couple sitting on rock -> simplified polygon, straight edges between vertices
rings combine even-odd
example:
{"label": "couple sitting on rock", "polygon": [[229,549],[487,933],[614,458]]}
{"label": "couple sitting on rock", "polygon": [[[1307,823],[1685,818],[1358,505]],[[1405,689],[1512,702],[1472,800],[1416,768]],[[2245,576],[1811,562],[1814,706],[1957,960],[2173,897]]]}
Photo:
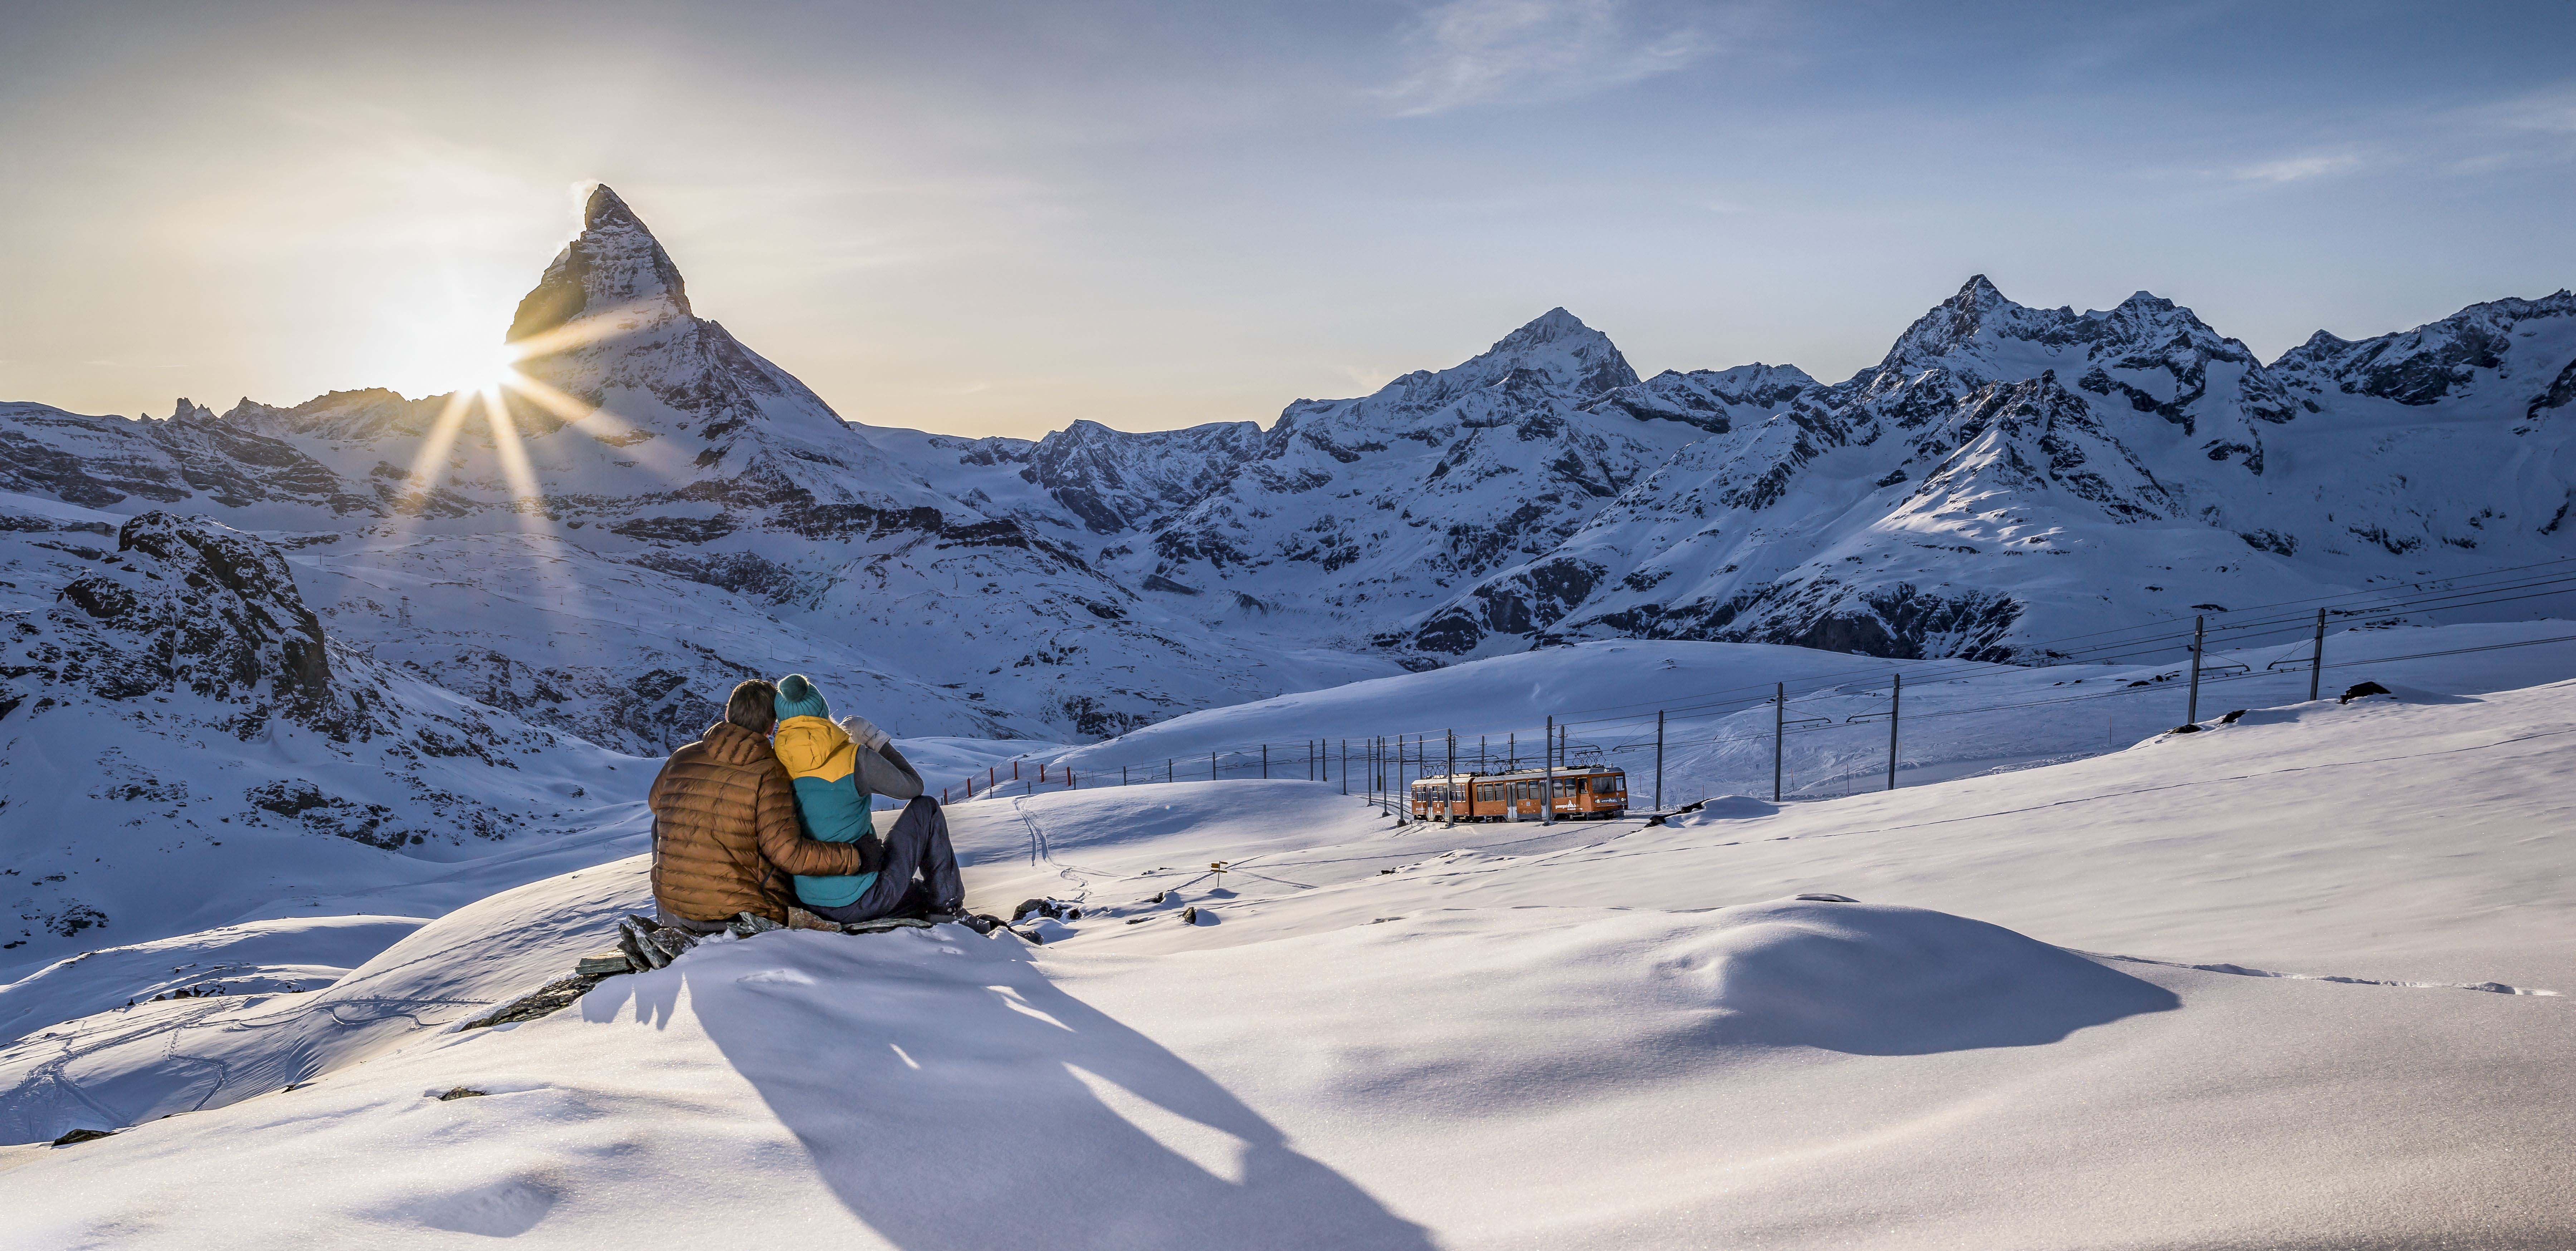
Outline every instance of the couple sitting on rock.
{"label": "couple sitting on rock", "polygon": [[[886,733],[859,716],[832,721],[823,695],[801,674],[777,682],[747,681],[733,689],[723,721],[672,754],[648,793],[654,820],[653,894],[664,924],[696,933],[714,933],[743,912],[779,924],[794,923],[793,908],[826,922],[844,924],[907,916],[982,921],[964,916],[964,891],[942,811]],[[882,839],[872,826],[873,795],[909,801]]]}

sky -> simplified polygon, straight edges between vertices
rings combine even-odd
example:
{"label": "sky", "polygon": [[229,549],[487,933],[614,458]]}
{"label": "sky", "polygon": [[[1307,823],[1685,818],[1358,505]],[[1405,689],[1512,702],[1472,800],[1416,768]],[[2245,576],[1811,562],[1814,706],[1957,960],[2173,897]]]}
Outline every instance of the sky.
{"label": "sky", "polygon": [[1130,431],[1275,416],[1289,400],[1365,394],[1405,371],[1449,366],[1560,304],[1613,337],[1640,372],[1791,362],[1830,382],[1874,362],[1906,324],[1979,272],[2023,304],[2107,308],[2140,288],[2178,300],[2268,359],[2321,327],[2351,338],[2415,326],[2475,302],[2576,284],[2576,5],[2331,3],[1955,4],[1484,0],[1304,4],[426,3],[0,4],[0,397],[87,412],[166,415],[179,395],[222,409],[242,395],[279,405],[365,385],[431,395],[482,374],[516,304],[574,228],[579,189],[612,184],[673,252],[697,310],[806,381],[851,421],[1030,438],[1084,417]]}

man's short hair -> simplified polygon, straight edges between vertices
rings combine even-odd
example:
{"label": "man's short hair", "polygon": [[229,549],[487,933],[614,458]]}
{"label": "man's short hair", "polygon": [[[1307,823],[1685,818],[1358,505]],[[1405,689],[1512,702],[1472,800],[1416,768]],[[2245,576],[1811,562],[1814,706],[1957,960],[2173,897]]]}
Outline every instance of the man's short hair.
{"label": "man's short hair", "polygon": [[770,681],[754,679],[739,683],[731,693],[727,702],[725,717],[727,721],[754,733],[766,734],[775,723],[775,705],[776,689]]}

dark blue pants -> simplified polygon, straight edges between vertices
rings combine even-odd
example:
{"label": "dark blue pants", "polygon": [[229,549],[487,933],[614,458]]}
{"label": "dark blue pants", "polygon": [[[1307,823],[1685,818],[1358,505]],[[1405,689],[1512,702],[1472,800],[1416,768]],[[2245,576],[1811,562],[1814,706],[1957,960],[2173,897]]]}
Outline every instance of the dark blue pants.
{"label": "dark blue pants", "polygon": [[941,805],[925,795],[910,800],[885,838],[885,859],[876,881],[852,903],[836,907],[801,904],[818,917],[840,923],[855,923],[890,916],[963,911],[963,885]]}

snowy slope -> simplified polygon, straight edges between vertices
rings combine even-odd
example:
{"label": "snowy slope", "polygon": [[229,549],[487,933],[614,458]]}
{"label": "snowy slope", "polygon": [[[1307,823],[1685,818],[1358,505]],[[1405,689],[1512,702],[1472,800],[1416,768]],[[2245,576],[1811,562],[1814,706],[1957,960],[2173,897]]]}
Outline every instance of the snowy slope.
{"label": "snowy slope", "polygon": [[[140,1125],[103,1143],[12,1149],[0,1185],[17,1232],[34,1244],[253,1245],[323,1226],[378,1245],[433,1244],[461,1232],[560,1243],[787,1238],[859,1246],[1918,1246],[2547,1245],[2573,1238],[2562,1143],[2576,1091],[2565,1065],[2576,914],[2565,813],[2576,684],[2458,699],[2315,704],[2074,764],[1667,826],[1393,827],[1360,802],[1307,782],[1182,784],[983,801],[952,809],[978,903],[1047,892],[1091,907],[1043,948],[949,929],[855,938],[792,932],[707,944],[663,972],[614,979],[559,1015],[500,1031],[440,1032],[469,1009],[442,1006],[405,1031],[198,1030],[185,1065],[151,1058],[131,1039],[145,1008],[85,1019],[0,1052],[0,1064],[86,1074],[125,1120],[202,1093],[208,1071],[249,1074],[275,1091]],[[556,956],[642,889],[636,861],[534,885],[424,928],[377,962],[389,1002],[490,1000],[481,933],[529,925],[532,948]],[[264,1004],[268,1016],[318,1022],[324,991]]]}

